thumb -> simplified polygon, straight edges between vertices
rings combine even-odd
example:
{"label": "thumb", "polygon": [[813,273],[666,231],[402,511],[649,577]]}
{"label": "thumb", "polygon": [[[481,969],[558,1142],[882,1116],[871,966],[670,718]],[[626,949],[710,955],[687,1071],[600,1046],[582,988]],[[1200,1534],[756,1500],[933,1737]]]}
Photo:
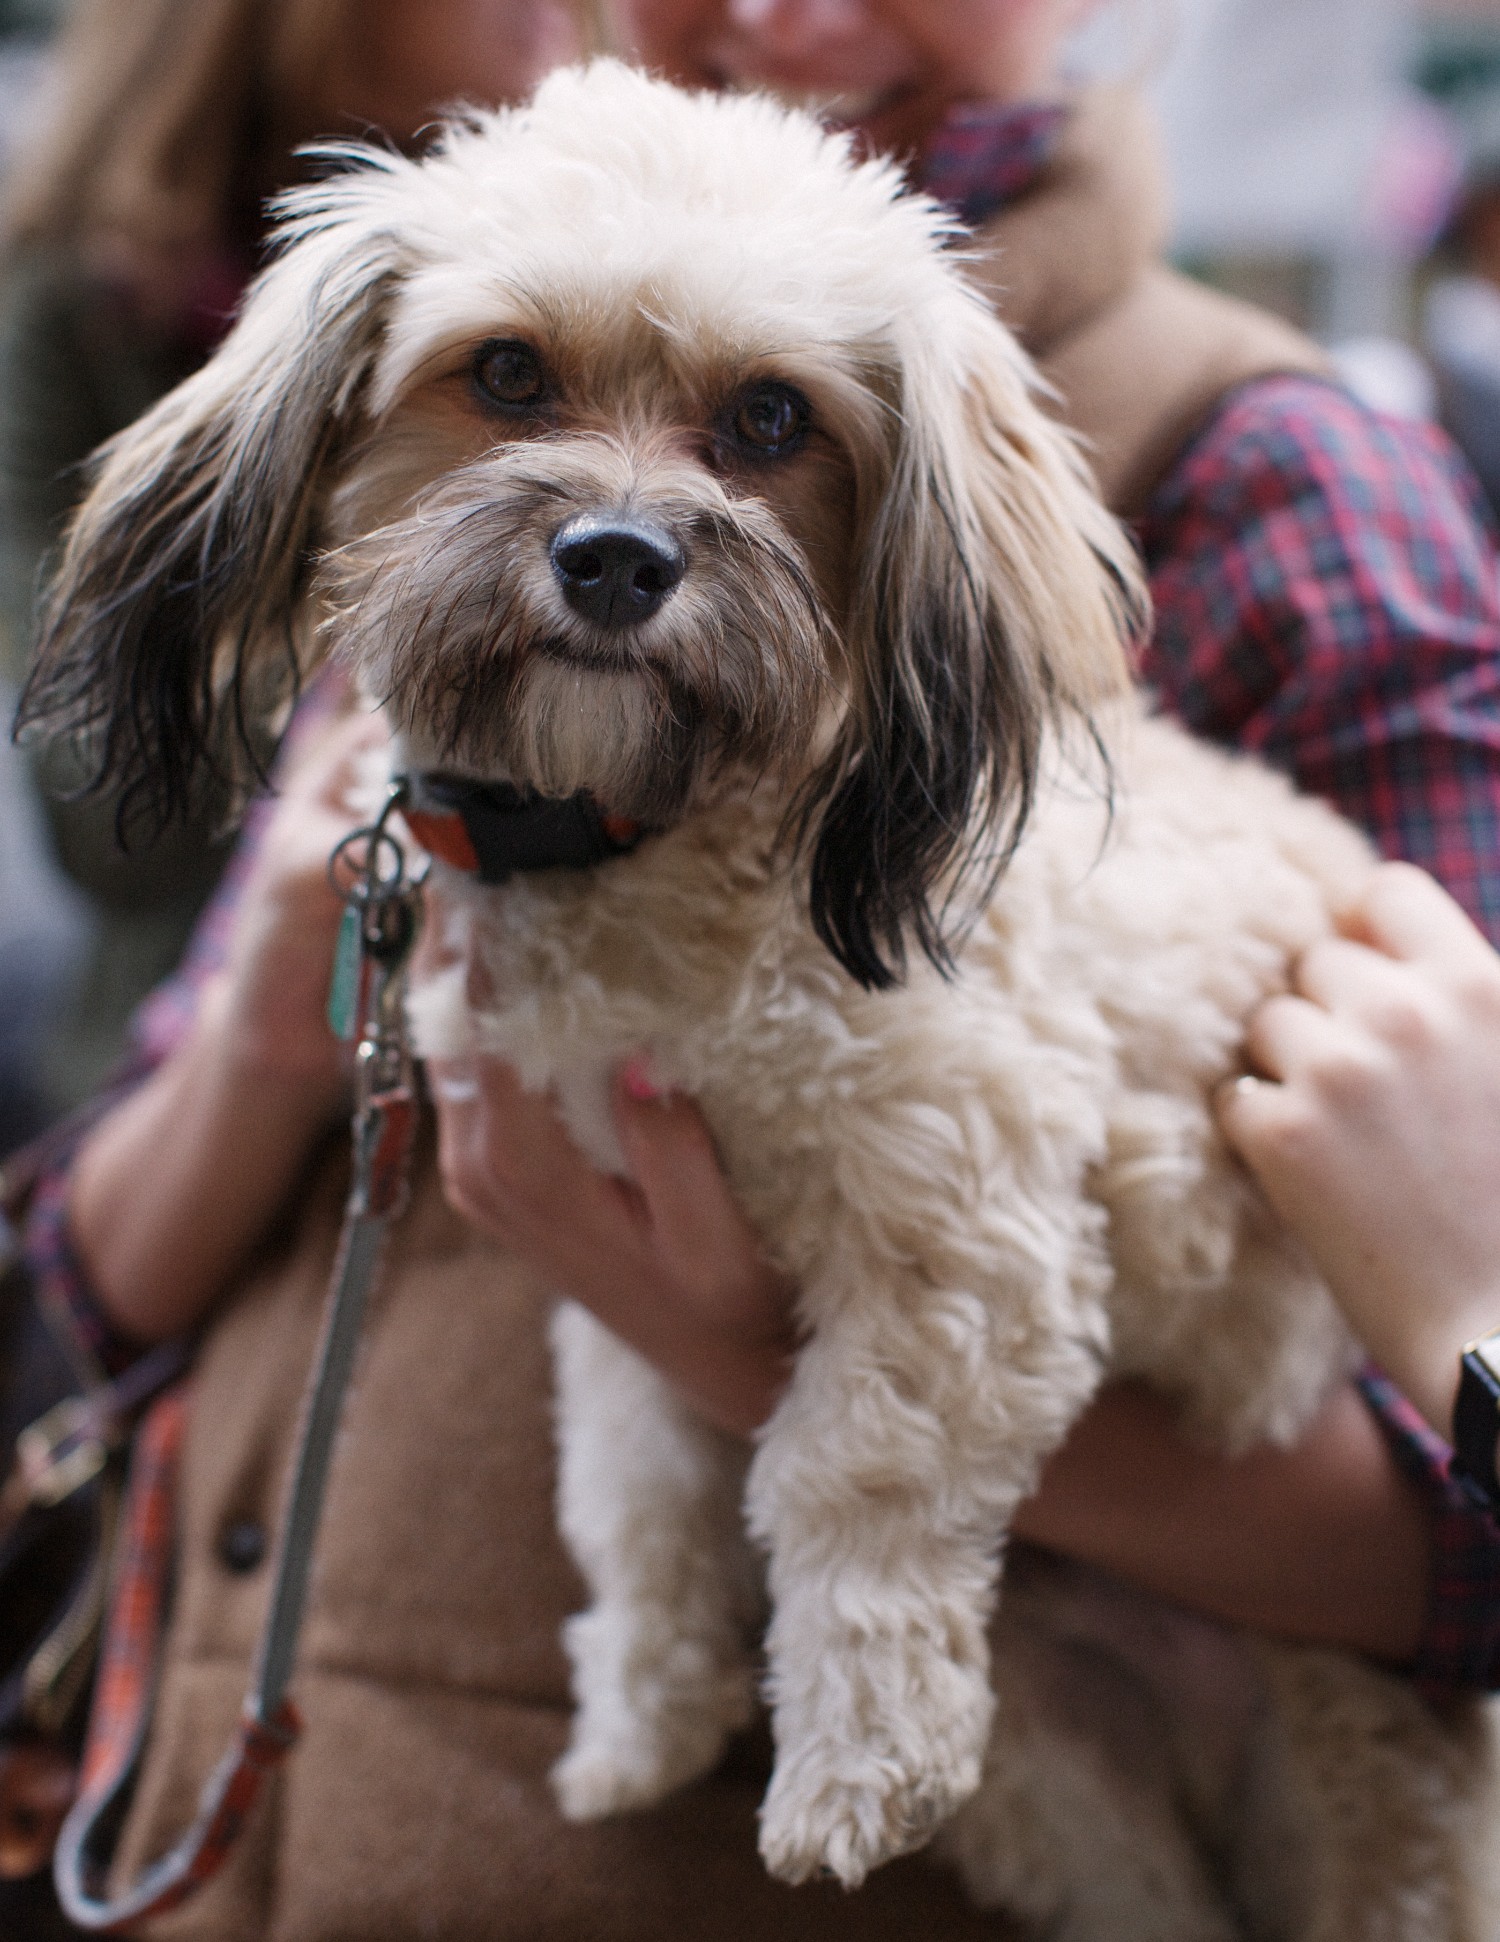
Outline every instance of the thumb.
{"label": "thumb", "polygon": [[733,1201],[708,1126],[694,1100],[658,1085],[645,1058],[628,1060],[615,1077],[614,1109],[617,1128],[630,1170],[660,1242],[675,1252],[694,1253],[722,1232],[727,1222],[743,1225],[743,1219]]}

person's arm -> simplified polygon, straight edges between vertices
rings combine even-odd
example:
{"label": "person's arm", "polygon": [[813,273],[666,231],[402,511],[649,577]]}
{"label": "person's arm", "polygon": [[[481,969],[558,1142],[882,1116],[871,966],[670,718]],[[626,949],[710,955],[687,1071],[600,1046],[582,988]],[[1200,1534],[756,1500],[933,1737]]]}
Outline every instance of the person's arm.
{"label": "person's arm", "polygon": [[[1385,848],[1421,856],[1473,907],[1500,919],[1500,603],[1492,548],[1447,454],[1424,434],[1389,426],[1330,384],[1301,378],[1260,380],[1231,397],[1163,484],[1142,527],[1159,623],[1143,670],[1167,706],[1204,735],[1266,754],[1363,823]],[[1407,1657],[1426,1597],[1433,1502],[1399,1472],[1382,1429],[1351,1390],[1333,1404],[1301,1451],[1259,1453],[1232,1467],[1182,1443],[1164,1406],[1133,1394],[1103,1396],[1057,1461],[1021,1522],[1028,1535],[1129,1575],[1164,1594],[1277,1630]],[[773,1396],[777,1338],[788,1344],[786,1299],[767,1283],[745,1310],[749,1258],[716,1266],[694,1294],[685,1292],[680,1266],[661,1284],[678,1290],[664,1305],[648,1266],[656,1236],[651,1198],[589,1188],[542,1102],[520,1095],[504,1073],[481,1067],[467,1076],[461,1122],[445,1131],[444,1163],[455,1203],[517,1245],[671,1375],[717,1420],[742,1429],[760,1421]],[[631,1123],[641,1108],[621,1100],[622,1136],[650,1140],[653,1122]],[[727,1316],[700,1328],[720,1286],[738,1289]],[[724,1183],[702,1169],[693,1196],[700,1215]],[[586,1207],[594,1243],[576,1223]],[[573,1221],[566,1250],[553,1236]],[[611,1279],[617,1256],[631,1272]],[[1236,1528],[1258,1534],[1236,1547]],[[653,1123],[665,1140],[671,1116]]]}
{"label": "person's arm", "polygon": [[[1264,756],[1365,827],[1385,854],[1423,863],[1494,938],[1500,939],[1500,578],[1473,476],[1435,429],[1378,417],[1336,385],[1298,376],[1253,380],[1229,395],[1174,463],[1137,530],[1148,562],[1157,623],[1141,671],[1164,705],[1199,734]],[[1448,1475],[1447,1454],[1389,1382],[1366,1373],[1360,1387],[1395,1461],[1424,1495],[1435,1561],[1415,1673],[1431,1693],[1500,1683],[1500,1533]]]}
{"label": "person's arm", "polygon": [[1396,1664],[1410,1663],[1419,1648],[1431,1573],[1431,1520],[1423,1496],[1394,1466],[1375,1420],[1352,1385],[1337,1390],[1294,1448],[1263,1447],[1236,1458],[1225,1458],[1184,1441],[1169,1402],[1139,1386],[1119,1384],[1104,1389],[1044,1471],[1040,1489],[1014,1520],[1016,1534],[1103,1569],[1183,1606],[1287,1638],[1350,1647]]}
{"label": "person's arm", "polygon": [[1306,952],[1296,969],[1295,989],[1264,1004],[1251,1023],[1247,1047],[1257,1072],[1224,1088],[1220,1121],[1283,1217],[1303,1241],[1364,1342],[1442,1436],[1449,1436],[1461,1345],[1500,1323],[1500,958],[1443,890],[1419,870],[1395,863],[1378,870],[1342,936]]}
{"label": "person's arm", "polygon": [[193,1325],[264,1233],[342,1105],[347,1084],[343,1060],[324,1016],[339,907],[325,869],[331,848],[359,820],[347,798],[354,756],[384,732],[364,716],[329,727],[291,770],[240,900],[228,962],[203,990],[191,1025],[176,1051],[86,1137],[73,1163],[67,1204],[73,1248],[101,1307],[119,1332],[140,1341],[160,1339]]}
{"label": "person's arm", "polygon": [[662,1371],[705,1416],[730,1432],[749,1436],[768,1418],[790,1372],[795,1346],[792,1287],[767,1262],[723,1175],[708,1128],[690,1100],[656,1093],[642,1065],[626,1066],[615,1080],[614,1115],[633,1181],[598,1172],[580,1155],[546,1097],[524,1091],[510,1066],[490,1058],[429,1063],[428,1074],[438,1116],[440,1166],[449,1202],[476,1225],[533,1263]]}

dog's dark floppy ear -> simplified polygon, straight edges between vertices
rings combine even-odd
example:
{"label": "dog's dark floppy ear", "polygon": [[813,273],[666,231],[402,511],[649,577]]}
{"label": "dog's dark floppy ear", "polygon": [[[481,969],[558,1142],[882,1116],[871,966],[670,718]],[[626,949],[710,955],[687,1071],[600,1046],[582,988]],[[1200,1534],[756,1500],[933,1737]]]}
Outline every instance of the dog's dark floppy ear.
{"label": "dog's dark floppy ear", "polygon": [[1044,733],[1072,713],[1084,716],[1129,682],[1127,641],[1144,624],[1146,601],[1135,550],[1099,500],[1074,442],[1043,413],[1033,395],[1035,379],[1014,341],[988,315],[960,317],[960,337],[913,348],[890,380],[894,449],[861,522],[861,560],[850,639],[852,706],[842,737],[804,805],[804,826],[811,839],[811,915],[818,933],[851,974],[868,989],[889,986],[903,974],[909,938],[941,969],[951,968],[954,941],[990,893],[1031,809]]}
{"label": "dog's dark floppy ear", "polygon": [[79,741],[92,782],[120,790],[121,821],[159,826],[189,806],[200,769],[234,780],[255,763],[251,739],[299,676],[290,623],[325,465],[355,407],[398,268],[395,244],[376,219],[387,158],[375,154],[350,175],[299,193],[284,248],[252,287],[239,320],[212,360],[98,453],[91,486],[73,518],[43,606],[38,655],[16,725],[25,737],[66,734]]}

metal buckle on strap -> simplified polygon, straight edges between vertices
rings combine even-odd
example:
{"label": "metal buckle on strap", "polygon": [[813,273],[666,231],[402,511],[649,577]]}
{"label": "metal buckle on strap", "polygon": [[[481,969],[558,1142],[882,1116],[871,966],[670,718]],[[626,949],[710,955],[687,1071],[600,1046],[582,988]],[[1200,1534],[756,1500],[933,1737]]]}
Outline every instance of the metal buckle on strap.
{"label": "metal buckle on strap", "polygon": [[84,1397],[65,1398],[19,1434],[16,1445],[16,1462],[13,1477],[25,1493],[27,1506],[50,1508],[63,1502],[98,1476],[109,1457],[109,1448],[96,1406]]}
{"label": "metal buckle on strap", "polygon": [[0,1535],[9,1531],[29,1509],[52,1509],[95,1481],[115,1452],[123,1447],[139,1412],[186,1368],[191,1344],[180,1338],[148,1351],[113,1381],[86,1393],[61,1400],[17,1435],[13,1464],[0,1489]]}
{"label": "metal buckle on strap", "polygon": [[101,1433],[96,1409],[84,1398],[73,1397],[60,1402],[20,1433],[17,1440],[13,1465],[0,1488],[0,1534],[8,1534],[29,1510],[54,1508],[97,1478],[108,1459],[109,1447]]}

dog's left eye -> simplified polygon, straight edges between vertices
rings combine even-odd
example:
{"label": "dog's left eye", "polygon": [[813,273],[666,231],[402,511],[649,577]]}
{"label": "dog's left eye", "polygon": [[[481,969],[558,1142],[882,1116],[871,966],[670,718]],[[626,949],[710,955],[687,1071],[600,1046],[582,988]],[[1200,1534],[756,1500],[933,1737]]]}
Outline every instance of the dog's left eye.
{"label": "dog's left eye", "polygon": [[801,393],[789,385],[768,381],[755,386],[741,397],[732,415],[732,430],[738,442],[763,456],[779,457],[800,443],[811,421],[811,407]]}
{"label": "dog's left eye", "polygon": [[538,405],[547,397],[549,389],[546,373],[540,357],[528,344],[511,340],[490,340],[481,346],[475,355],[473,369],[475,383],[486,399],[512,410]]}

